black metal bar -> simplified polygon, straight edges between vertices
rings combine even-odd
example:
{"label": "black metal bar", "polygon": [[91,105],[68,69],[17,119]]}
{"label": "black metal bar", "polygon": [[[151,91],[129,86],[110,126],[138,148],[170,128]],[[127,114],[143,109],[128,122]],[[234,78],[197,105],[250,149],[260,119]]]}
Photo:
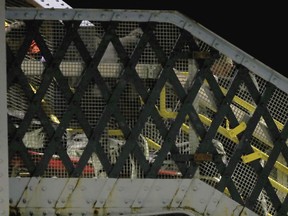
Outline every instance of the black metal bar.
{"label": "black metal bar", "polygon": [[[280,133],[278,130],[276,133],[275,129],[273,130],[274,134],[274,139],[275,139],[273,148],[269,155],[268,161],[266,163],[264,167],[261,171],[258,171],[258,178],[254,188],[247,201],[247,202],[251,206],[247,206],[251,208],[255,203],[262,189],[265,185],[269,183],[269,182],[268,178],[270,173],[273,168],[276,161],[280,154],[283,147],[286,147],[286,142],[288,135],[288,126],[286,125],[282,131],[280,135]],[[262,103],[257,106],[259,106],[263,107],[263,113],[265,113],[263,116],[264,119],[269,119],[268,115],[272,118],[269,113],[265,112],[267,103],[266,101],[266,104]],[[267,89],[265,92],[265,94],[268,90],[271,91],[270,96],[270,98],[275,89],[275,86],[271,84],[267,84]],[[271,201],[276,209],[278,208],[279,204],[279,198],[277,203],[275,200],[271,200]],[[277,128],[275,124],[273,120],[272,120],[273,122],[269,122]],[[269,190],[272,188],[270,187],[267,189]],[[270,127],[271,129],[271,124]]]}

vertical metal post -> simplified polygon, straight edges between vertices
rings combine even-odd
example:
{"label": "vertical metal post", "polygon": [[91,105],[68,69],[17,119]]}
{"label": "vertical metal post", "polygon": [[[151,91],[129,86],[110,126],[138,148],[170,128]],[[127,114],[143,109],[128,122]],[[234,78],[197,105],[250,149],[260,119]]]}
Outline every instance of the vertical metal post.
{"label": "vertical metal post", "polygon": [[6,84],[7,86],[6,79],[6,63],[5,30],[5,1],[0,1],[0,52],[0,100],[1,98],[0,105],[0,141],[1,139],[0,146],[0,215],[6,216],[9,215],[9,186],[8,165],[8,141],[7,118],[7,103]]}

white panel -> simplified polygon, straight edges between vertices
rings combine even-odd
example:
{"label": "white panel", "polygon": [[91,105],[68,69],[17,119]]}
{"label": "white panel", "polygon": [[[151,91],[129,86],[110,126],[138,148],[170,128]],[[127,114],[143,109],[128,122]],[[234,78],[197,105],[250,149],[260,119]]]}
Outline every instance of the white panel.
{"label": "white panel", "polygon": [[78,178],[70,178],[68,179],[67,180],[66,185],[65,185],[57,202],[56,205],[57,208],[64,208],[67,204],[69,196],[70,197],[71,197],[76,187],[78,182]]}
{"label": "white panel", "polygon": [[10,205],[14,207],[17,205],[20,200],[22,195],[28,184],[30,180],[30,178],[14,178],[10,177],[9,180],[9,185],[13,186],[14,187],[10,187],[10,198],[11,202]]}
{"label": "white panel", "polygon": [[104,206],[106,201],[112,190],[116,181],[118,180],[113,178],[108,178],[107,180],[106,178],[105,184],[104,184],[100,193],[97,199],[95,206],[95,208],[103,207]]}
{"label": "white panel", "polygon": [[[121,179],[120,181],[118,180],[113,188],[109,197],[105,204],[106,207],[112,206],[118,208],[130,208],[133,203],[137,198],[137,197],[142,190],[146,182],[147,185],[147,180],[145,179]],[[149,187],[146,189],[149,190]]]}
{"label": "white panel", "polygon": [[214,188],[209,186],[203,182],[198,179],[194,179],[187,192],[183,201],[182,200],[181,207],[184,208],[191,208],[200,213],[201,214],[203,214],[210,199],[215,190]]}
{"label": "white panel", "polygon": [[[43,208],[54,207],[59,198],[60,195],[67,181],[67,179],[63,178],[43,178],[38,181],[30,181],[29,185],[26,191],[25,190],[26,195],[23,196],[22,200],[22,202],[24,198],[26,199],[27,207],[36,207],[40,208],[41,207]],[[32,180],[34,179],[33,177]],[[33,182],[34,184],[31,183]]]}
{"label": "white panel", "polygon": [[98,197],[101,193],[102,189],[106,182],[106,179],[99,179],[79,178],[79,180],[77,183],[77,187],[74,188],[76,189],[71,190],[71,194],[66,198],[67,202],[64,206],[80,207],[88,209],[93,207],[96,202]]}
{"label": "white panel", "polygon": [[179,207],[180,203],[182,203],[182,199],[183,200],[186,193],[188,189],[189,188],[192,181],[192,179],[182,179],[180,184],[179,189],[176,193],[171,204],[171,207]]}
{"label": "white panel", "polygon": [[155,179],[145,179],[143,182],[143,184],[139,186],[139,190],[137,194],[136,198],[133,203],[132,207],[135,208],[137,208],[142,207],[143,203],[143,201],[147,196],[149,192],[151,187],[152,187],[154,180]]}
{"label": "white panel", "polygon": [[25,207],[30,205],[30,203],[29,203],[32,198],[34,194],[34,192],[37,186],[38,185],[41,178],[32,177],[29,182],[27,186],[27,188],[25,188],[24,192],[19,203],[18,202],[18,207]]}
{"label": "white panel", "polygon": [[27,0],[27,2],[28,2],[34,6],[36,7],[47,8],[60,8],[64,9],[68,8],[71,9],[72,7],[65,2],[61,0]]}
{"label": "white panel", "polygon": [[246,208],[245,208],[238,203],[228,197],[224,196],[222,196],[221,200],[219,200],[217,207],[213,213],[213,216],[233,215],[257,216],[259,214],[257,214]]}
{"label": "white panel", "polygon": [[43,215],[48,216],[53,216],[57,215],[55,209],[51,208],[22,208],[24,209],[20,209],[20,211],[19,211],[21,216],[24,215],[22,216],[38,215],[45,216]]}
{"label": "white panel", "polygon": [[175,194],[179,189],[180,184],[181,186],[181,179],[157,179],[159,180],[155,180],[147,196],[143,202],[143,207],[152,207],[150,208],[157,207],[165,207],[169,206],[173,199]]}
{"label": "white panel", "polygon": [[[198,179],[132,179],[116,179],[70,178],[55,179],[49,178],[32,178],[28,184],[28,178],[13,179],[13,186],[16,182],[18,186],[11,189],[11,194],[18,194],[13,189],[17,190],[19,189],[23,191],[23,187],[27,185],[27,189],[24,193],[22,199],[19,203],[18,206],[23,215],[29,215],[31,211],[37,215],[53,215],[54,210],[61,215],[89,215],[99,214],[100,215],[110,213],[110,215],[119,215],[119,213],[130,215],[136,214],[135,210],[137,210],[137,215],[148,215],[175,213],[184,213],[190,215],[194,215],[203,214],[213,216],[221,216],[225,213],[227,215],[240,215],[241,211],[248,215],[254,216],[256,214],[240,205],[214,188]],[[141,202],[141,207],[134,208],[132,204],[138,202],[140,197],[145,197]],[[185,194],[184,199],[178,204],[175,200],[183,196],[183,192]],[[99,200],[97,208],[91,205]],[[57,207],[53,206],[58,198]],[[66,198],[65,202],[60,201]]]}

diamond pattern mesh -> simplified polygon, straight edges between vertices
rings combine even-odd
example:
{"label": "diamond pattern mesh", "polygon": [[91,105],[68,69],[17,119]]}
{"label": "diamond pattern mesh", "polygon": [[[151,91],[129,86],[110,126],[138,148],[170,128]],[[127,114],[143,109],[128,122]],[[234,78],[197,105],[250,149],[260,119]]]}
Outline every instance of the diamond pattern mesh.
{"label": "diamond pattern mesh", "polygon": [[10,177],[21,176],[65,177],[112,178],[199,178],[260,214],[274,214],[285,210],[284,206],[287,202],[287,161],[288,157],[287,142],[287,94],[241,65],[237,64],[226,56],[184,30],[167,23],[108,22],[92,21],[92,26],[79,26],[80,22],[18,20],[12,22],[6,32],[8,88],[7,92],[9,125],[9,173]]}

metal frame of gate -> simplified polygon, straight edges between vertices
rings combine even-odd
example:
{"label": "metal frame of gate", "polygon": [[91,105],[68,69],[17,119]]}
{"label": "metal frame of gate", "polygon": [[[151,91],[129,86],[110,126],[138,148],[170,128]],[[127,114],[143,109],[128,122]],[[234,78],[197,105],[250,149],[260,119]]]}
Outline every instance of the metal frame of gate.
{"label": "metal frame of gate", "polygon": [[[8,215],[9,209],[9,182],[8,169],[7,171],[8,165],[8,150],[7,123],[6,125],[7,119],[7,115],[0,114],[0,135],[2,142],[0,145],[0,183],[1,181],[0,189],[0,215]],[[1,98],[3,97],[3,101],[0,106],[1,113],[4,113],[7,111],[7,107],[6,96],[4,96],[7,92],[6,87],[6,73],[3,73],[3,71],[6,71],[6,61],[5,44],[1,42],[0,49],[4,51],[1,53],[0,64],[1,76],[0,74],[1,79],[0,90],[1,94]],[[0,19],[2,23],[5,21],[5,2],[0,2]],[[0,41],[5,41],[5,32],[4,28],[0,28]]]}
{"label": "metal frame of gate", "polygon": [[[21,95],[27,98],[27,106],[23,117],[17,126],[8,114],[8,127],[2,123],[7,122],[5,116],[1,115],[1,139],[6,145],[1,145],[0,161],[1,175],[0,200],[1,214],[30,215],[148,215],[170,214],[207,215],[262,215],[287,214],[287,170],[288,152],[287,143],[288,129],[286,108],[288,88],[287,79],[223,39],[192,20],[175,11],[100,10],[76,9],[60,9],[7,8],[5,19],[25,21],[24,37],[15,53],[7,43],[7,58],[1,58],[1,65],[7,65],[7,80],[5,74],[1,72],[1,91],[2,96],[1,113],[8,113],[5,101],[8,94],[8,103],[13,92],[20,103]],[[68,154],[62,142],[63,136],[70,130],[71,122],[75,116],[88,141],[83,151],[76,162]],[[82,101],[92,81],[105,104],[97,121],[91,123]],[[44,108],[43,101],[53,82],[66,102],[66,107],[57,122]],[[128,84],[133,86],[140,99],[136,120],[131,125],[127,118],[132,110],[125,113],[118,103],[122,99],[122,95]],[[82,20],[87,20],[94,25],[100,25],[103,35],[98,46],[91,55],[80,32]],[[26,144],[26,136],[35,118],[39,120],[47,137],[43,152],[32,151]],[[120,38],[118,29],[123,23],[136,24],[143,31],[137,43],[129,53]],[[63,30],[58,32],[61,37],[57,44],[51,50],[40,28],[46,21],[61,22]],[[223,65],[226,58],[233,62],[233,68],[229,69],[233,75],[228,83],[213,76],[211,67],[218,61]],[[151,135],[145,125],[151,123],[161,140],[145,139],[149,146],[158,151],[153,160],[148,160],[139,137]],[[102,143],[103,134],[122,138],[121,151],[113,158]],[[119,58],[115,69],[107,68],[100,62],[111,41]],[[73,42],[81,60],[81,64],[65,67],[65,55]],[[165,41],[172,44],[169,50],[164,50],[157,32],[163,28],[162,37],[170,37],[164,28],[167,23],[176,33],[175,41]],[[45,61],[26,61],[25,57],[34,39],[37,44]],[[191,146],[191,138],[186,135],[193,135],[192,128],[197,135],[199,143],[196,150],[191,149],[187,152],[182,149],[183,139]],[[106,176],[90,176],[90,170],[96,167],[92,160],[92,168],[88,166],[94,154],[101,166],[101,170]],[[22,175],[13,176],[12,168],[17,158],[21,162],[27,176]],[[158,62],[141,61],[141,57],[148,45]],[[194,104],[198,96],[210,112],[199,114]],[[72,90],[67,76],[74,73],[79,77],[76,88]],[[173,177],[161,171],[167,161],[172,162]],[[172,91],[179,104],[166,104]],[[46,171],[54,165],[61,170],[61,175]],[[30,76],[38,76],[42,77],[36,82],[37,90],[33,86]],[[111,84],[105,79],[110,72],[117,81]],[[224,146],[211,145],[215,139],[222,142]],[[20,87],[22,94],[17,98],[18,89],[14,91],[15,85]],[[185,62],[183,72],[178,63],[181,59]],[[115,127],[110,127],[109,122],[113,115]],[[153,79],[152,85],[143,81]],[[246,96],[241,95],[245,85]],[[125,175],[128,163],[129,176]],[[135,165],[137,174],[132,176]],[[217,173],[217,178],[208,174]],[[5,135],[8,129],[9,141]],[[192,75],[190,83],[186,80]],[[2,170],[9,170],[8,174]]]}

